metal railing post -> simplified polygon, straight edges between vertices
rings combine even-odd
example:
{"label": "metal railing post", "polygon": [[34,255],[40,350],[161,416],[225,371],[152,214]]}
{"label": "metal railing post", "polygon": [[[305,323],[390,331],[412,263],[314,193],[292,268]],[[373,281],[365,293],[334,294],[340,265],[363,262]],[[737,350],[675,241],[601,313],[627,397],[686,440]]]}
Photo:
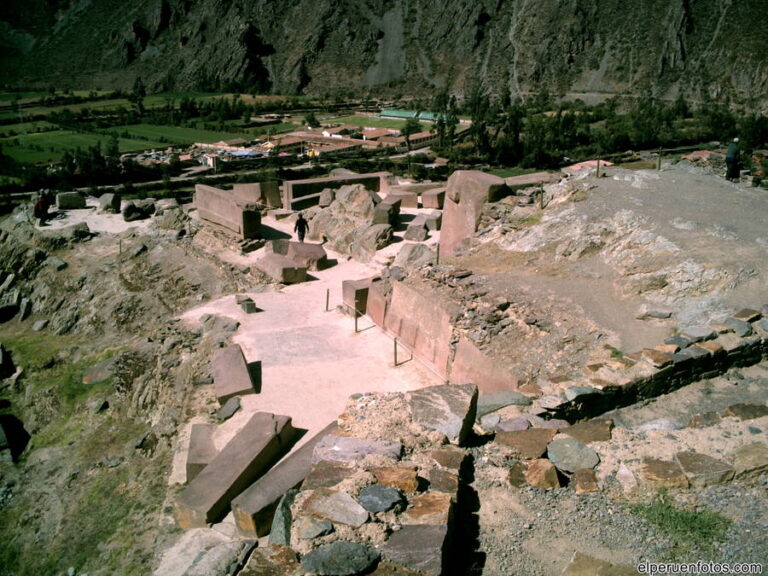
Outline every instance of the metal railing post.
{"label": "metal railing post", "polygon": [[436,265],[439,265],[440,263],[440,243],[438,243],[436,247]]}
{"label": "metal railing post", "polygon": [[326,312],[329,311],[329,299],[330,289],[327,289],[326,293],[325,310]]}
{"label": "metal railing post", "polygon": [[398,364],[397,353],[397,338],[395,338],[393,339],[394,347],[394,364],[395,368]]}
{"label": "metal railing post", "polygon": [[359,317],[357,309],[354,309],[354,315],[355,329],[355,333],[358,333],[358,317]]}

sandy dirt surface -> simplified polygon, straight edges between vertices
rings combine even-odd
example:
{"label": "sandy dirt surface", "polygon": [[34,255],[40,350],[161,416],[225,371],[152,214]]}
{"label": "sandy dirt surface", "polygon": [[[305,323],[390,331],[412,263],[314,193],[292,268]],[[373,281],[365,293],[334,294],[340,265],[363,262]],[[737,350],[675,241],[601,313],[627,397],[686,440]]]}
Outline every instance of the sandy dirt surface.
{"label": "sandy dirt surface", "polygon": [[154,220],[150,218],[126,223],[121,214],[99,213],[98,209],[99,203],[97,199],[89,197],[86,201],[87,209],[57,210],[54,206],[50,211],[51,219],[41,230],[49,229],[54,230],[82,223],[86,223],[92,232],[103,233],[119,234],[131,229],[146,230]]}

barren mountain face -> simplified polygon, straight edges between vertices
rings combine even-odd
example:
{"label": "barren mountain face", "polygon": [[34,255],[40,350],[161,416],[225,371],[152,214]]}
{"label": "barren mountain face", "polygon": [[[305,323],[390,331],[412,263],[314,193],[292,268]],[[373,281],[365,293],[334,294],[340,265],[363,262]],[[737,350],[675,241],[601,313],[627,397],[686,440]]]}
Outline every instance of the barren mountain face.
{"label": "barren mountain face", "polygon": [[131,2],[81,0],[16,4],[0,9],[0,41],[4,55],[0,62],[3,77],[14,82],[96,87],[129,86],[137,76],[153,89],[228,89],[256,92],[329,94],[368,90],[374,95],[389,91],[425,95],[439,87],[461,92],[471,79],[479,77],[491,91],[525,95],[545,88],[553,94],[567,94],[588,100],[605,93],[641,93],[653,85],[663,97],[682,91],[696,98],[734,96],[754,98],[767,92],[768,4],[754,0],[731,2],[677,0],[628,3],[614,0],[444,2],[438,5],[422,0],[384,2],[380,0],[349,1],[267,0],[259,2],[242,1],[135,0]]}

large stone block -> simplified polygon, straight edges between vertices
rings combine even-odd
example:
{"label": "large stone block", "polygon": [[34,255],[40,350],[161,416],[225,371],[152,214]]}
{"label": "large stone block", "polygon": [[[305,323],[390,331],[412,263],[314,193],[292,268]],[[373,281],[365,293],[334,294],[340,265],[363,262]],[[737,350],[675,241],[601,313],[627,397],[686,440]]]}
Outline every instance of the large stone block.
{"label": "large stone block", "polygon": [[433,211],[423,214],[425,220],[425,224],[428,230],[433,231],[439,231],[442,226],[442,212],[437,210],[433,210]]}
{"label": "large stone block", "polygon": [[343,303],[348,311],[355,311],[359,314],[365,314],[367,306],[369,290],[374,279],[372,278],[357,280],[346,280],[342,281],[342,295]]}
{"label": "large stone block", "polygon": [[643,479],[656,489],[665,488],[687,488],[689,484],[688,480],[682,468],[675,462],[664,461],[655,459],[646,459],[643,463],[640,473]]}
{"label": "large stone block", "polygon": [[121,202],[121,198],[119,194],[111,193],[104,193],[99,199],[99,212],[120,214]]}
{"label": "large stone block", "polygon": [[213,357],[214,387],[218,401],[222,406],[230,397],[255,393],[261,386],[261,381],[254,382],[252,377],[256,371],[247,363],[239,345],[237,344],[215,350]]}
{"label": "large stone block", "polygon": [[234,191],[225,191],[206,185],[198,184],[195,188],[194,204],[201,218],[206,221],[221,227],[243,239],[259,238],[261,230],[261,214],[252,202],[246,202]]}
{"label": "large stone block", "polygon": [[375,224],[388,224],[394,227],[397,225],[400,211],[400,203],[398,199],[397,202],[392,201],[379,203],[375,208],[372,223]]}
{"label": "large stone block", "polygon": [[436,430],[446,435],[449,441],[454,444],[462,444],[470,432],[476,416],[477,401],[478,393],[477,387],[471,384],[464,385],[447,385],[428,387],[411,392],[407,394],[407,401],[413,422],[429,429]]}
{"label": "large stone block", "polygon": [[475,383],[481,392],[487,394],[517,388],[518,382],[507,366],[488,356],[468,339],[461,337],[457,345],[453,362],[451,366],[451,382],[458,384]]}
{"label": "large stone block", "polygon": [[250,536],[263,536],[269,531],[275,506],[284,493],[300,484],[306,477],[310,470],[312,454],[317,443],[324,437],[338,428],[335,422],[327,426],[299,448],[287,456],[278,464],[232,501],[232,509],[236,523],[241,532]]}
{"label": "large stone block", "polygon": [[374,280],[369,288],[368,299],[366,305],[367,315],[372,319],[374,323],[381,327],[384,327],[388,304],[388,300],[386,295],[384,283],[378,280]]}
{"label": "large stone block", "polygon": [[422,205],[424,208],[443,209],[446,190],[445,188],[435,188],[435,189],[424,191],[421,196],[422,200]]}
{"label": "large stone block", "polygon": [[379,548],[384,558],[430,576],[438,576],[442,574],[449,547],[449,531],[447,525],[405,525],[398,531],[393,533],[385,544]]}
{"label": "large stone block", "polygon": [[289,241],[287,240],[275,240],[268,242],[265,246],[265,254],[277,254],[285,256],[300,266],[310,270],[322,270],[328,267],[329,263],[326,252],[323,246],[319,244]]}
{"label": "large stone block", "polygon": [[183,529],[202,527],[223,517],[229,509],[232,500],[266,471],[288,450],[295,439],[296,430],[291,426],[291,417],[259,412],[254,414],[236,436],[228,443],[214,459],[179,495],[174,507],[177,524]]}
{"label": "large stone block", "polygon": [[194,424],[191,429],[190,443],[187,455],[186,470],[187,482],[191,482],[210,462],[212,462],[218,453],[213,441],[213,435],[217,425],[210,424]]}
{"label": "large stone block", "polygon": [[452,255],[459,249],[464,241],[472,236],[477,230],[485,203],[495,201],[509,193],[503,178],[476,171],[455,171],[449,179],[447,185],[440,244],[442,252],[447,255]]}
{"label": "large stone block", "polygon": [[400,200],[401,207],[406,208],[418,208],[418,194],[414,192],[399,190],[393,190],[386,196],[385,201],[389,198]]}
{"label": "large stone block", "polygon": [[255,263],[254,267],[266,274],[278,282],[288,284],[304,282],[307,277],[307,268],[299,264],[286,256],[275,254],[267,254]]}
{"label": "large stone block", "polygon": [[78,192],[63,192],[56,195],[56,207],[60,210],[81,209],[86,208],[85,198]]}

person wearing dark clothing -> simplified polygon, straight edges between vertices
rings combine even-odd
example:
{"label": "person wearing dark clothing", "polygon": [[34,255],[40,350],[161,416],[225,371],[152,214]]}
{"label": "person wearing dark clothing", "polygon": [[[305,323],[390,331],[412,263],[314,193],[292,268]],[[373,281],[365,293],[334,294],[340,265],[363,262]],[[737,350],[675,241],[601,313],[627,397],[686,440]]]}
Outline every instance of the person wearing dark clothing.
{"label": "person wearing dark clothing", "polygon": [[300,212],[298,218],[295,224],[294,231],[298,232],[298,236],[299,242],[303,243],[305,235],[309,228],[308,222],[304,219],[302,214]]}
{"label": "person wearing dark clothing", "polygon": [[48,210],[50,205],[50,201],[46,192],[41,192],[34,206],[33,210],[35,218],[39,219],[39,225],[41,226],[45,225],[49,217]]}
{"label": "person wearing dark clothing", "polygon": [[726,179],[730,181],[738,181],[740,168],[740,158],[739,139],[735,137],[728,147],[725,160],[727,168],[726,173]]}

